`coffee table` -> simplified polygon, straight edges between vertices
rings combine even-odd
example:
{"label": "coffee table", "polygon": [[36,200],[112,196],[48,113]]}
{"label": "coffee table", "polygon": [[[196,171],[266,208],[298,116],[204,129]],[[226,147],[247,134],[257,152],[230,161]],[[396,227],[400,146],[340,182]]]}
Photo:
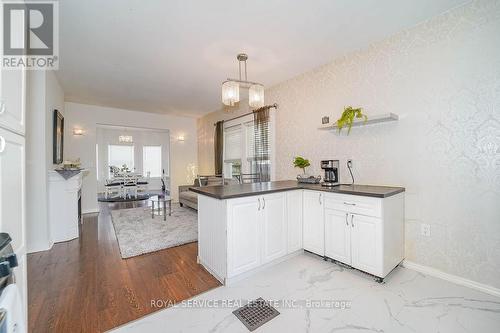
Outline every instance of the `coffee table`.
{"label": "coffee table", "polygon": [[[171,216],[172,209],[171,202],[171,197],[168,195],[159,194],[161,195],[156,195],[152,196],[148,199],[151,203],[152,213],[152,219],[156,215],[160,216],[163,215],[164,219],[165,222],[166,220],[166,209],[167,203],[168,201],[169,211],[168,215]],[[155,203],[157,207],[157,210],[155,210]]]}

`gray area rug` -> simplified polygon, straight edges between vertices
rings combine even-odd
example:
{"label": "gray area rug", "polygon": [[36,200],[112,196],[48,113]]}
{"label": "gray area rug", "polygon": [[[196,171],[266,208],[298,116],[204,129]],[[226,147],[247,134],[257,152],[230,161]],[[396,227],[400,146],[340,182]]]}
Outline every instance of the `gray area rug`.
{"label": "gray area rug", "polygon": [[197,212],[189,208],[181,207],[177,204],[172,204],[172,216],[166,216],[166,221],[163,220],[163,216],[156,216],[152,220],[151,213],[151,208],[142,207],[138,208],[115,210],[111,212],[112,219],[122,258],[128,258],[184,244],[196,241],[198,236],[197,229]]}

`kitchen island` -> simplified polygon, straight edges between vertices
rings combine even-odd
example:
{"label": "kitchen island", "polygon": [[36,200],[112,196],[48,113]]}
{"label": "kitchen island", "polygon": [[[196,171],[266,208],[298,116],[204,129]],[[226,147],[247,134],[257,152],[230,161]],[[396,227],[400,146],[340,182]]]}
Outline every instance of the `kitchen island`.
{"label": "kitchen island", "polygon": [[198,194],[198,260],[213,275],[223,283],[227,284],[281,261],[285,260],[306,250],[327,259],[332,259],[374,275],[380,281],[404,259],[404,188],[367,185],[342,185],[334,187],[326,187],[316,184],[300,184],[295,181],[276,181],[271,182],[221,186],[194,187],[190,189]]}

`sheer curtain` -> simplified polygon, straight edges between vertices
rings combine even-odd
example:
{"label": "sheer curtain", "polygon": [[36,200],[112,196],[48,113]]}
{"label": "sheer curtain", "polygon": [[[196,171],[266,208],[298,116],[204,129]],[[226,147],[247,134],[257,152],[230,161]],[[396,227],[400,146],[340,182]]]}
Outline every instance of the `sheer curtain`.
{"label": "sheer curtain", "polygon": [[258,174],[261,182],[265,182],[270,181],[271,168],[270,157],[270,140],[269,136],[270,106],[266,106],[253,111],[254,119],[254,161],[252,164],[252,172]]}

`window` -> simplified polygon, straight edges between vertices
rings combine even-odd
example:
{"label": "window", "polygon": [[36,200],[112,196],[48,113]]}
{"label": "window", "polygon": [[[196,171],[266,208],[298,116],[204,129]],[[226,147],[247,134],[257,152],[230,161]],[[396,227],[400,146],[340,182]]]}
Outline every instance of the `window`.
{"label": "window", "polygon": [[150,173],[150,177],[162,177],[162,146],[143,146],[143,175],[146,176],[149,171]]}
{"label": "window", "polygon": [[[255,127],[253,122],[249,122],[245,124],[246,132],[245,134],[246,138],[246,158],[249,165],[249,173],[256,174],[260,174],[266,180],[265,176],[270,174],[271,161],[270,160],[271,153],[270,148],[270,137],[269,122],[263,123],[257,136],[255,132]],[[259,140],[257,145],[259,149],[257,152],[255,149],[255,139]]]}
{"label": "window", "polygon": [[[134,146],[124,145],[108,145],[108,166],[114,166],[121,168],[125,165],[129,170],[134,170]],[[108,168],[108,173],[110,173],[109,167]]]}
{"label": "window", "polygon": [[242,150],[242,125],[237,125],[235,126],[227,127],[224,131],[224,173],[226,177],[231,177],[236,176],[241,174],[241,170]]}

